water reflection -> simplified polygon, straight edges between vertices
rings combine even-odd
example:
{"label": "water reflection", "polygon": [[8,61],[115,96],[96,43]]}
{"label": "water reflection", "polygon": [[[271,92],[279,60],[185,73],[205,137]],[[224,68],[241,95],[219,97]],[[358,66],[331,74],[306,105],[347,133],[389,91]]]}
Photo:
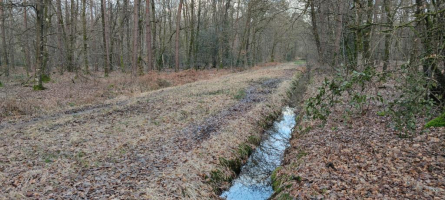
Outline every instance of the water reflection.
{"label": "water reflection", "polygon": [[282,117],[277,121],[276,121],[271,129],[267,131],[267,137],[254,152],[248,160],[245,166],[243,166],[239,177],[233,181],[232,186],[229,190],[224,192],[221,197],[230,200],[256,200],[267,199],[274,193],[271,184],[271,174],[275,168],[279,166],[283,157],[285,149],[289,146],[289,141],[293,127],[295,126],[295,114],[293,109],[289,107],[285,107],[282,112]]}

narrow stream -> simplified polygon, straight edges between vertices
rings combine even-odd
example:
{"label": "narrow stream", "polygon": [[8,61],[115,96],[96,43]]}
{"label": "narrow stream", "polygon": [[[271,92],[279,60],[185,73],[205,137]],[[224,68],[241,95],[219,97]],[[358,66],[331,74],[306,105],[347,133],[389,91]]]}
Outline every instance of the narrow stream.
{"label": "narrow stream", "polygon": [[289,145],[289,140],[291,136],[292,130],[296,123],[295,118],[296,116],[293,109],[289,107],[285,107],[282,112],[282,116],[274,124],[270,129],[266,131],[267,138],[258,146],[241,170],[240,176],[232,182],[231,188],[220,196],[229,200],[256,200],[267,199],[274,193],[271,185],[271,174],[281,163],[285,150]]}

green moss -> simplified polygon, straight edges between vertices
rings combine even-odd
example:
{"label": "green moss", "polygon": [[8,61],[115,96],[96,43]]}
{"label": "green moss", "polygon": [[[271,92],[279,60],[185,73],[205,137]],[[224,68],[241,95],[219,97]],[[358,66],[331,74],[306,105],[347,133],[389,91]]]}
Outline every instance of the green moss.
{"label": "green moss", "polygon": [[51,79],[49,75],[45,74],[44,73],[41,77],[43,83],[47,83],[51,81]]}
{"label": "green moss", "polygon": [[47,89],[41,85],[34,85],[33,88],[33,90],[38,91]]}
{"label": "green moss", "polygon": [[442,115],[436,118],[435,118],[427,123],[426,123],[425,127],[427,128],[434,127],[445,127],[445,113],[442,114]]}
{"label": "green moss", "polygon": [[272,173],[271,177],[272,183],[272,187],[274,191],[278,193],[281,185],[281,181],[277,176],[278,171],[283,167],[277,167]]}
{"label": "green moss", "polygon": [[1,81],[0,84],[0,88],[4,86],[3,85]]}

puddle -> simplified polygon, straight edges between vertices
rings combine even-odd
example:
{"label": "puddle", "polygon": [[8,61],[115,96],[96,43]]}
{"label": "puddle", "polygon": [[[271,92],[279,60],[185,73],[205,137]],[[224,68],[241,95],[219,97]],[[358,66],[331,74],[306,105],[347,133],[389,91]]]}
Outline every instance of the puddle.
{"label": "puddle", "polygon": [[296,115],[291,107],[285,107],[282,112],[282,116],[278,119],[270,129],[266,131],[267,138],[263,140],[250,157],[247,162],[242,168],[239,177],[232,182],[232,185],[229,190],[222,193],[221,197],[230,200],[255,200],[268,199],[274,192],[271,185],[271,174],[281,163],[285,150],[289,145],[289,140],[291,136],[292,130],[296,123],[295,120]]}

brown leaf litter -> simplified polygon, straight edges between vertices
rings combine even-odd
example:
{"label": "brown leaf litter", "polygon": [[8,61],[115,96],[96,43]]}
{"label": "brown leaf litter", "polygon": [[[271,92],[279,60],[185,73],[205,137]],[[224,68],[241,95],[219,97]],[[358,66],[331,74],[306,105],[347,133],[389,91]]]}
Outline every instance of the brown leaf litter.
{"label": "brown leaf litter", "polygon": [[[372,104],[363,116],[358,115],[350,118],[342,118],[345,107],[341,105],[335,108],[325,127],[319,127],[319,122],[310,120],[303,122],[302,126],[313,125],[314,129],[302,135],[296,130],[284,160],[284,167],[278,171],[278,176],[285,180],[281,185],[284,189],[274,198],[286,197],[302,199],[445,199],[445,128],[435,128],[424,131],[419,130],[412,138],[404,138],[390,127],[391,122],[388,117],[376,115],[382,109],[376,104]],[[419,127],[423,126],[419,119]],[[314,80],[321,80],[320,76]],[[313,92],[306,95],[314,95]],[[296,179],[291,177],[300,177]]]}

